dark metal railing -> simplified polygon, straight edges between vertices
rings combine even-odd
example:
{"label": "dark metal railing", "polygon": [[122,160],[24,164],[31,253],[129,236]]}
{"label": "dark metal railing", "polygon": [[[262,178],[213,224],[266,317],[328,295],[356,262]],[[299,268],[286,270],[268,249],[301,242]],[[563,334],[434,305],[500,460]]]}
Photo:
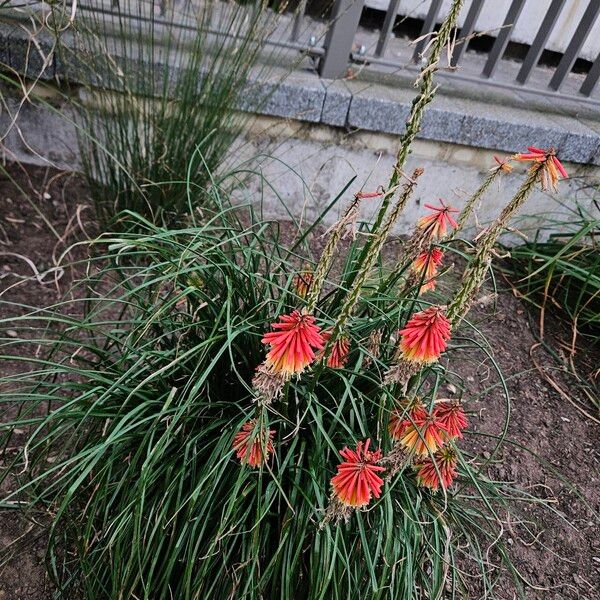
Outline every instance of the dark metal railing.
{"label": "dark metal railing", "polygon": [[[600,53],[588,66],[587,72],[573,74],[573,69],[600,15],[600,0],[588,0],[582,15],[551,74],[538,68],[544,50],[550,49],[550,42],[553,31],[568,24],[567,7],[573,7],[574,0],[550,0],[541,22],[532,22],[531,42],[521,63],[504,60],[516,26],[525,8],[540,7],[540,0],[512,0],[505,15],[499,14],[497,26],[484,32],[477,26],[482,10],[497,0],[467,0],[464,10],[465,16],[457,35],[450,67],[441,71],[440,75],[475,84],[483,84],[516,91],[524,91],[545,96],[574,99],[600,106],[597,90],[600,77]],[[444,0],[422,0],[429,5],[420,31],[415,34],[416,39],[408,43],[393,35],[398,16],[406,13],[407,0],[390,0],[379,30],[374,34],[359,27],[366,0],[335,0],[327,24],[312,18],[307,14],[307,0],[300,0],[294,14],[280,16],[281,28],[267,40],[268,44],[312,56],[322,77],[332,79],[345,77],[353,64],[368,69],[382,68],[399,72],[416,72],[432,33],[443,18]],[[134,0],[96,0],[92,3],[80,0],[77,5],[80,12],[92,11],[104,13],[109,17],[126,13]],[[205,0],[138,0],[137,7],[144,6],[150,11],[147,16],[141,11],[127,16],[140,20],[161,18],[151,12],[164,5],[162,15],[167,6],[180,7],[184,16],[185,8],[200,4]],[[495,36],[494,40],[486,56],[467,60],[466,51],[472,38],[483,33]],[[181,27],[193,30],[197,25],[192,21],[188,23],[182,15]],[[33,8],[45,4],[34,0],[25,0]],[[372,41],[367,44],[359,43],[366,35]],[[235,10],[245,10],[242,4],[236,6]],[[230,32],[214,31],[222,36]],[[501,64],[510,68],[498,69]],[[403,44],[402,52],[397,50]]]}
{"label": "dark metal railing", "polygon": [[[527,2],[536,2],[540,0],[513,0],[502,22],[497,23],[496,38],[477,77],[454,74],[459,79],[480,80],[484,83],[501,87],[540,93],[546,95],[559,92],[570,74],[583,46],[600,14],[600,0],[590,0],[548,84],[532,83],[530,77],[538,64],[549,39],[561,16],[567,0],[553,0],[541,22],[518,73],[510,81],[496,77],[497,68],[505,54],[515,26]],[[357,53],[352,50],[365,0],[336,0],[332,10],[330,26],[323,44],[324,52],[319,64],[319,73],[326,78],[337,78],[345,76],[350,63],[360,63],[365,67],[379,66],[406,68],[401,61],[386,56],[397,15],[401,10],[402,0],[390,0],[373,52],[364,51]],[[450,66],[457,67],[462,63],[470,38],[477,30],[477,22],[486,0],[471,0],[462,26],[459,31]],[[431,33],[444,16],[440,14],[444,0],[430,0],[429,9],[423,23],[420,39],[415,45],[412,57],[414,63],[420,62],[422,53],[428,42],[427,34]],[[600,54],[594,62],[582,81],[578,81],[578,91],[569,90],[562,96],[590,98],[596,89],[600,76]],[[299,24],[304,16],[303,9],[297,16]]]}

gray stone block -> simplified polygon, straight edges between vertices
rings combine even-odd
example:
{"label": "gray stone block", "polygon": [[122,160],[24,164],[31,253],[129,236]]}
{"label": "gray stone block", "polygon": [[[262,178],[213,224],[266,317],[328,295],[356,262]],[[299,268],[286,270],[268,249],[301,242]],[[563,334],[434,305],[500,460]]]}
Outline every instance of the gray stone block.
{"label": "gray stone block", "polygon": [[281,84],[276,78],[269,81],[252,81],[248,83],[247,88],[243,95],[239,108],[246,111],[268,115],[289,118],[311,122],[320,122],[325,96],[325,91],[318,77],[289,76]]}
{"label": "gray stone block", "polygon": [[0,23],[0,65],[10,66],[10,57],[8,39],[9,28],[6,24]]}
{"label": "gray stone block", "polygon": [[0,32],[8,46],[8,63],[10,67],[20,74],[31,79],[49,80],[55,76],[55,40],[51,34],[44,30],[35,34],[30,34],[26,31],[27,25],[24,25],[25,29],[16,25],[6,25]]}
{"label": "gray stone block", "polygon": [[[59,104],[54,111],[43,104],[25,103],[19,107],[17,100],[4,98],[10,110],[10,115],[6,113],[0,115],[0,130],[5,136],[4,145],[8,151],[5,156],[11,160],[15,159],[26,163],[50,165],[60,169],[71,170],[79,170],[81,166],[77,136],[72,112],[66,104]],[[14,124],[10,119],[11,115],[18,114],[18,119]]]}
{"label": "gray stone block", "polygon": [[600,136],[591,134],[585,134],[570,132],[559,148],[559,156],[566,161],[581,163],[587,163],[596,165],[600,165]]}
{"label": "gray stone block", "polygon": [[395,134],[404,133],[406,121],[410,113],[410,105],[398,103],[386,98],[379,98],[364,94],[365,95],[354,95],[351,100],[350,107],[348,114],[348,126],[356,128]]}
{"label": "gray stone block", "polygon": [[467,118],[464,114],[438,109],[431,105],[423,117],[422,126],[418,136],[420,138],[445,142],[460,143],[462,129],[464,120]]}
{"label": "gray stone block", "polygon": [[463,120],[458,143],[508,152],[524,151],[528,145],[534,145],[543,148],[552,146],[561,148],[569,133],[537,124],[532,120],[531,124],[523,123],[517,123],[497,118],[470,115]]}
{"label": "gray stone block", "polygon": [[352,94],[343,81],[336,81],[324,83],[325,91],[326,95],[324,100],[321,118],[321,123],[329,125],[342,127],[347,126],[348,114],[352,97]]}

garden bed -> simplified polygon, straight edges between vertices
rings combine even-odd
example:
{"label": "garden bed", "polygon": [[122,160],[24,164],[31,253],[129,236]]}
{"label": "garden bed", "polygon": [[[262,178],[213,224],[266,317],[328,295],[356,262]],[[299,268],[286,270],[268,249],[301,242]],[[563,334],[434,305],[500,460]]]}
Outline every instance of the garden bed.
{"label": "garden bed", "polygon": [[[527,598],[561,599],[566,598],[593,599],[600,587],[600,542],[597,535],[597,516],[600,511],[598,432],[596,424],[577,410],[554,389],[536,367],[557,367],[541,347],[536,349],[535,326],[527,307],[508,290],[503,290],[495,301],[475,307],[469,318],[486,338],[509,389],[511,400],[511,414],[506,443],[497,455],[484,454],[483,459],[490,458],[489,474],[548,501],[550,509],[531,503],[517,507],[511,516],[501,515],[507,544],[512,548],[514,561],[531,587],[526,590]],[[25,313],[24,305],[39,307],[55,302],[82,270],[53,271],[55,259],[73,242],[93,234],[95,228],[85,186],[78,177],[46,169],[11,166],[7,170],[54,228],[55,234],[9,179],[0,176],[0,290],[5,291],[4,299],[14,303],[10,309],[15,316]],[[49,598],[51,594],[43,566],[44,542],[44,515],[36,515],[37,524],[4,511],[0,516],[0,538],[4,547],[17,540],[12,557],[0,570],[0,599],[26,599]],[[489,358],[483,353],[473,351],[461,365],[461,374],[468,386],[470,427],[465,446],[473,450],[480,448],[483,437],[474,434],[500,435],[506,418],[507,407],[500,380]],[[552,369],[551,375],[570,396],[578,398],[578,391],[564,374]],[[2,364],[3,375],[26,368],[22,362]],[[32,264],[41,276],[42,283],[37,279]],[[506,598],[513,598],[513,592],[507,588]],[[444,394],[452,396],[451,386]],[[493,550],[488,559],[495,562]],[[464,327],[464,335],[472,334]]]}

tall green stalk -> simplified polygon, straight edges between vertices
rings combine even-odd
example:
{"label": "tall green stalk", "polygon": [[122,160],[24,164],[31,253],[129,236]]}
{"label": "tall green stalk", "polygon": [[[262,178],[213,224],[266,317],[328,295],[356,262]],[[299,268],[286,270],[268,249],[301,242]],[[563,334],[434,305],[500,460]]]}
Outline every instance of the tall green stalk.
{"label": "tall green stalk", "polygon": [[[363,287],[391,231],[412,193],[417,183],[417,179],[422,175],[423,169],[417,168],[413,173],[409,181],[403,185],[403,191],[383,225],[377,230],[373,239],[368,253],[342,305],[339,316],[336,320],[330,342],[335,342],[351,315],[359,299]],[[392,194],[396,191],[393,188]]]}
{"label": "tall green stalk", "polygon": [[[438,66],[444,50],[450,43],[452,33],[464,0],[454,0],[447,15],[434,38],[426,65],[422,69],[418,80],[419,84],[419,91],[412,104],[405,131],[401,138],[395,162],[389,182],[384,191],[382,203],[371,231],[376,232],[382,224],[390,204],[403,174],[403,170],[413,142],[420,130],[424,112],[426,107],[433,99],[437,90],[434,84],[434,74]],[[372,240],[365,244],[358,260],[358,269],[369,254]],[[355,272],[350,278],[348,285],[352,283],[356,276]]]}
{"label": "tall green stalk", "polygon": [[468,311],[483,282],[491,261],[493,249],[500,235],[512,218],[531,194],[542,170],[545,166],[546,160],[533,164],[530,169],[527,177],[513,198],[504,208],[500,215],[478,240],[475,249],[474,257],[463,274],[460,286],[447,311],[447,316],[453,326],[456,326]]}

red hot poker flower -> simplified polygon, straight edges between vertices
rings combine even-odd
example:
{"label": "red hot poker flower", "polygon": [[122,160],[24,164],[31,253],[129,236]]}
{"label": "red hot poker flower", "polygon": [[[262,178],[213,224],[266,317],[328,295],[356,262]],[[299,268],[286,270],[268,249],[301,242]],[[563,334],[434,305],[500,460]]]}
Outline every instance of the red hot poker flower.
{"label": "red hot poker flower", "polygon": [[243,464],[247,464],[252,467],[257,467],[265,463],[268,458],[274,451],[274,447],[272,441],[275,431],[273,430],[267,431],[265,428],[257,429],[257,421],[253,419],[244,424],[239,432],[234,436],[233,447],[237,457]]}
{"label": "red hot poker flower", "polygon": [[559,180],[568,178],[568,175],[562,164],[556,155],[555,148],[542,149],[532,146],[528,146],[528,153],[519,153],[514,156],[515,159],[521,161],[528,161],[539,162],[546,161],[541,173],[542,189],[546,190],[551,189],[557,192],[557,184]]}
{"label": "red hot poker flower", "polygon": [[456,229],[457,223],[450,213],[459,213],[460,211],[450,206],[445,204],[443,200],[439,198],[440,206],[435,206],[431,204],[426,204],[423,206],[435,212],[431,214],[421,217],[418,222],[418,227],[424,230],[427,235],[432,239],[445,237],[448,224]]}
{"label": "red hot poker flower", "polygon": [[435,454],[433,460],[430,456],[417,462],[415,466],[417,473],[417,480],[420,485],[429,488],[434,491],[438,490],[440,486],[446,490],[452,483],[457,473],[456,469],[457,461],[456,453],[453,448],[447,446],[442,448]]}
{"label": "red hot poker flower", "polygon": [[440,423],[434,414],[429,414],[425,408],[411,411],[410,419],[406,419],[401,425],[403,429],[402,436],[399,441],[407,450],[412,451],[418,456],[424,456],[434,452],[444,444],[444,431]]}
{"label": "red hot poker flower", "polygon": [[468,426],[467,418],[460,403],[453,401],[444,401],[436,404],[434,408],[434,415],[450,439],[463,437],[462,431]]}
{"label": "red hot poker flower", "polygon": [[331,480],[335,496],[345,505],[355,507],[366,506],[370,501],[372,496],[376,498],[380,498],[383,480],[378,474],[386,469],[377,465],[382,456],[381,450],[369,451],[370,439],[358,443],[355,451],[345,447],[339,454],[346,460],[337,466],[337,473]]}
{"label": "red hot poker flower", "polygon": [[271,371],[283,374],[287,377],[300,373],[315,360],[315,351],[323,350],[323,339],[319,328],[315,323],[315,316],[295,310],[290,314],[281,316],[278,322],[272,324],[273,332],[264,335],[262,342],[271,346],[264,362]]}
{"label": "red hot poker flower", "polygon": [[[350,348],[350,342],[348,338],[344,336],[339,336],[337,340],[334,342],[327,360],[327,366],[331,368],[340,368],[345,366],[348,360],[348,356]],[[329,342],[332,334],[332,330],[327,330],[322,332],[322,338],[325,345]],[[323,354],[321,351],[317,357],[317,358],[321,359]]]}
{"label": "red hot poker flower", "polygon": [[413,315],[404,328],[398,332],[401,336],[400,348],[404,359],[411,362],[426,363],[435,362],[446,348],[447,342],[450,338],[450,323],[443,311],[442,307],[434,306]]}
{"label": "red hot poker flower", "polygon": [[424,280],[424,282],[420,289],[420,294],[424,293],[427,291],[435,289],[436,283],[435,276],[442,261],[444,255],[442,251],[435,247],[421,253],[414,262],[412,266],[412,270],[419,278]]}

